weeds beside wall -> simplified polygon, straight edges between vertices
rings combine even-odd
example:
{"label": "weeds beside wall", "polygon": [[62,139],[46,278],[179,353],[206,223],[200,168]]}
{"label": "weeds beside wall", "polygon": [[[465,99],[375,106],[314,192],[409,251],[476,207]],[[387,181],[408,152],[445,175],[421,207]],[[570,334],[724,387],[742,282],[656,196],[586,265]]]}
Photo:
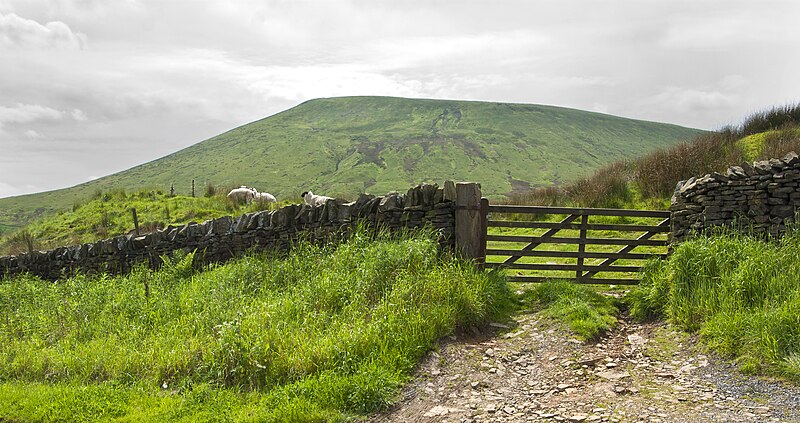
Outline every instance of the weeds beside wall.
{"label": "weeds beside wall", "polygon": [[160,265],[161,257],[179,250],[186,252],[196,251],[195,256],[198,264],[221,262],[251,250],[288,250],[299,237],[314,241],[324,241],[343,236],[358,225],[395,231],[415,228],[430,227],[439,232],[441,246],[452,249],[455,239],[455,184],[446,181],[444,189],[434,184],[425,184],[409,189],[405,195],[394,193],[383,196],[361,195],[355,202],[346,203],[332,199],[322,206],[292,205],[275,210],[246,214],[235,218],[228,216],[200,223],[191,223],[178,227],[171,227],[140,236],[124,235],[92,243],[62,247],[47,251],[35,251],[15,256],[0,257],[0,277],[28,272],[47,279],[54,280],[79,272],[92,273],[96,272],[125,273],[138,263],[147,263],[154,267]]}
{"label": "weeds beside wall", "polygon": [[705,233],[721,226],[730,227],[759,234],[778,236],[785,232],[787,224],[793,222],[800,203],[800,157],[793,152],[780,159],[771,159],[730,167],[724,174],[714,172],[701,177],[678,182],[670,205],[672,230],[671,237],[672,242],[681,242],[693,233]]}

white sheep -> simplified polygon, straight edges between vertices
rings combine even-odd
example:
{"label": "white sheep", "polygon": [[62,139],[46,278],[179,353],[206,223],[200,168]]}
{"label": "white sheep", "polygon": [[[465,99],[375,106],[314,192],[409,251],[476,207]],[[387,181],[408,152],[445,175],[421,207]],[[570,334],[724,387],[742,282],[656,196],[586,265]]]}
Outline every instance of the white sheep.
{"label": "white sheep", "polygon": [[254,195],[254,200],[258,202],[277,202],[276,197],[269,193],[265,192],[258,192],[256,191]]}
{"label": "white sheep", "polygon": [[240,188],[233,189],[227,194],[227,198],[237,204],[241,204],[243,202],[249,204],[255,197],[256,190],[245,186],[241,186]]}
{"label": "white sheep", "polygon": [[323,205],[329,200],[333,200],[333,198],[325,196],[312,194],[314,193],[310,191],[306,191],[301,194],[306,204],[313,207]]}

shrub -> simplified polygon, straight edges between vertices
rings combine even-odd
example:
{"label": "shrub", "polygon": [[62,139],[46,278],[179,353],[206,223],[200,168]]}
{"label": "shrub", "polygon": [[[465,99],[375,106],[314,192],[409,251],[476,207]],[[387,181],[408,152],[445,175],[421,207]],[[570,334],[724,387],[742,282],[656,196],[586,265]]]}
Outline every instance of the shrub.
{"label": "shrub", "polygon": [[624,161],[619,161],[600,169],[591,177],[582,179],[566,186],[565,190],[574,202],[589,207],[622,207],[633,199],[629,186],[630,164]]}
{"label": "shrub", "polygon": [[780,107],[774,107],[769,110],[755,113],[748,117],[736,128],[737,136],[742,137],[754,134],[787,127],[800,125],[800,103],[793,105],[788,105]]}

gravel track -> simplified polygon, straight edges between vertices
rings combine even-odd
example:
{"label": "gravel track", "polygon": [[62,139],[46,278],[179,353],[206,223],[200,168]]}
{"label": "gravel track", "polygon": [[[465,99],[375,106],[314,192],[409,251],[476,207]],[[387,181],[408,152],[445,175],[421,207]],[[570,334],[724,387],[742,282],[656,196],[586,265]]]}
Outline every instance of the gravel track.
{"label": "gravel track", "polygon": [[558,421],[581,422],[800,422],[800,387],[766,378],[744,376],[728,362],[704,354],[693,339],[674,331],[662,323],[633,323],[624,318],[612,332],[596,342],[583,342],[576,339],[554,322],[537,314],[520,314],[511,325],[493,324],[482,333],[473,328],[470,333],[444,340],[436,352],[431,352],[417,370],[414,380],[406,386],[397,404],[386,412],[373,416],[368,421],[379,423],[412,422],[545,422]]}

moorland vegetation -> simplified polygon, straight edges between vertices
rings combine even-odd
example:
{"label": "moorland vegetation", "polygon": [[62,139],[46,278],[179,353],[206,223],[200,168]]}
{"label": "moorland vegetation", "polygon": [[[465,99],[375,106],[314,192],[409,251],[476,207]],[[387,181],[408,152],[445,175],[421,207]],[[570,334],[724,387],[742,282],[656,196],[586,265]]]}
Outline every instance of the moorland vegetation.
{"label": "moorland vegetation", "polygon": [[[632,317],[639,320],[665,319],[687,332],[697,334],[711,350],[736,361],[745,373],[770,374],[800,382],[800,269],[796,254],[800,246],[800,227],[795,222],[781,238],[758,236],[741,231],[727,230],[697,236],[676,246],[667,260],[650,262],[643,273],[642,282],[629,292],[621,303],[613,298],[596,297],[590,288],[557,282],[534,288],[529,294],[534,302],[548,308],[548,313],[566,321],[575,332],[585,338],[602,333],[614,324],[617,308],[628,309]],[[755,114],[745,119],[742,124],[699,136],[693,141],[655,152],[633,161],[616,162],[601,169],[592,176],[564,186],[538,190],[513,197],[513,201],[526,204],[601,206],[610,207],[667,207],[676,182],[715,171],[723,172],[729,167],[743,162],[783,156],[790,151],[800,152],[800,105],[776,108]]]}
{"label": "moorland vegetation", "polygon": [[800,105],[788,105],[752,114],[739,125],[726,127],[720,130],[699,135],[692,140],[652,152],[636,159],[616,161],[599,169],[593,174],[566,184],[534,189],[526,192],[511,193],[509,200],[512,204],[543,205],[571,205],[591,207],[643,208],[666,209],[676,184],[682,180],[716,171],[724,173],[728,167],[756,160],[780,157],[791,151],[800,152]]}

